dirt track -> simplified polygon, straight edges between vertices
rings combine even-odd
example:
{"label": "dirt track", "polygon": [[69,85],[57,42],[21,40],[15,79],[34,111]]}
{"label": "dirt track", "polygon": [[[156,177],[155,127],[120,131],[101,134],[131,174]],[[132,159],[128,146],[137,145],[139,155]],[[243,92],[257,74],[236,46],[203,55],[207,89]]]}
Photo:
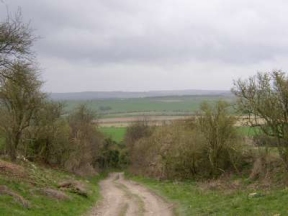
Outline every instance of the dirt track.
{"label": "dirt track", "polygon": [[111,173],[108,178],[100,183],[101,191],[103,198],[102,202],[97,206],[90,212],[89,216],[153,216],[173,216],[173,204],[166,203],[163,199],[146,188],[132,181],[125,180],[122,173]]}

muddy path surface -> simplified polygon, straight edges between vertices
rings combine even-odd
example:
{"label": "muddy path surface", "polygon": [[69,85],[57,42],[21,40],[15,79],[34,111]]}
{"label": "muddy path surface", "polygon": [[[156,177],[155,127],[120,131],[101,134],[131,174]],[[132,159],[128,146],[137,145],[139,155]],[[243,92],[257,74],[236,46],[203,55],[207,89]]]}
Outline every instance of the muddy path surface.
{"label": "muddy path surface", "polygon": [[100,183],[102,198],[104,199],[87,215],[92,216],[157,216],[173,216],[174,205],[166,202],[159,196],[154,193],[145,187],[135,182],[128,180],[124,179],[123,173],[111,173],[108,178]]}

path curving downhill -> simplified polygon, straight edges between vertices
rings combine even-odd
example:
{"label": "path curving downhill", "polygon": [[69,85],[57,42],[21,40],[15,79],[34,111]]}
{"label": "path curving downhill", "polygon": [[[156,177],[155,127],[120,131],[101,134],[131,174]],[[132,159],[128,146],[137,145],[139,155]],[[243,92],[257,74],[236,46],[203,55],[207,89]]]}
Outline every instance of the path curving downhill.
{"label": "path curving downhill", "polygon": [[101,191],[103,198],[102,202],[94,208],[92,210],[88,216],[173,216],[173,205],[166,202],[159,196],[149,190],[145,187],[135,182],[128,180],[124,179],[124,173],[111,173],[108,178],[104,180],[100,183]]}

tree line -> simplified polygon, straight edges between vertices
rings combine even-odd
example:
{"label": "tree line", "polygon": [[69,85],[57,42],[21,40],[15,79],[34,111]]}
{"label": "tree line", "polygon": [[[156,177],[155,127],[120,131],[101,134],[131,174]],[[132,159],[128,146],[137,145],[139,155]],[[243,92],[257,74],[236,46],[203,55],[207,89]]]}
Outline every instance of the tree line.
{"label": "tree line", "polygon": [[[100,133],[97,126],[93,121],[96,117],[94,112],[90,110],[84,105],[80,105],[68,114],[64,112],[64,103],[51,101],[48,97],[41,89],[43,83],[40,79],[35,54],[32,50],[33,44],[37,38],[30,26],[22,21],[21,10],[13,16],[8,16],[5,20],[0,23],[0,135],[2,139],[0,151],[3,155],[8,155],[11,160],[15,161],[19,155],[23,156],[30,160],[65,168],[67,170],[80,174],[95,173],[95,168],[107,168],[112,164],[117,167],[120,156],[119,151],[120,147]],[[114,160],[108,159],[114,157]]]}
{"label": "tree line", "polygon": [[[271,72],[259,73],[247,79],[241,79],[235,80],[231,91],[236,96],[236,100],[232,103],[221,101],[214,103],[210,103],[204,102],[195,116],[188,119],[184,122],[175,122],[170,125],[164,125],[159,127],[149,126],[145,120],[134,123],[128,128],[125,140],[129,153],[131,163],[130,168],[131,172],[138,174],[167,179],[216,178],[226,173],[235,173],[239,174],[253,168],[258,163],[264,164],[268,161],[267,157],[271,149],[278,151],[280,161],[284,170],[288,171],[288,77],[283,71],[273,71]],[[258,132],[254,136],[253,140],[243,135],[236,127],[242,122],[245,122],[245,126],[252,128],[256,128]],[[265,149],[264,155],[260,153],[262,149]]]}

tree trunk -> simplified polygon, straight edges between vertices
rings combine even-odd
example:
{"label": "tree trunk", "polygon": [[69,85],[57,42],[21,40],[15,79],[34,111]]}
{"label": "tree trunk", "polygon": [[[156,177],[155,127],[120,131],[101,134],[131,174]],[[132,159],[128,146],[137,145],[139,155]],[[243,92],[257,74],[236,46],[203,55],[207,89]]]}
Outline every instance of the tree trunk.
{"label": "tree trunk", "polygon": [[14,162],[16,159],[16,149],[14,144],[15,144],[12,138],[9,138],[7,141],[7,148],[10,159],[10,160]]}
{"label": "tree trunk", "polygon": [[15,161],[17,157],[17,148],[19,144],[21,136],[21,132],[16,132],[12,134],[11,134],[9,138],[6,140],[8,140],[7,143],[8,153],[11,160],[11,161]]}

